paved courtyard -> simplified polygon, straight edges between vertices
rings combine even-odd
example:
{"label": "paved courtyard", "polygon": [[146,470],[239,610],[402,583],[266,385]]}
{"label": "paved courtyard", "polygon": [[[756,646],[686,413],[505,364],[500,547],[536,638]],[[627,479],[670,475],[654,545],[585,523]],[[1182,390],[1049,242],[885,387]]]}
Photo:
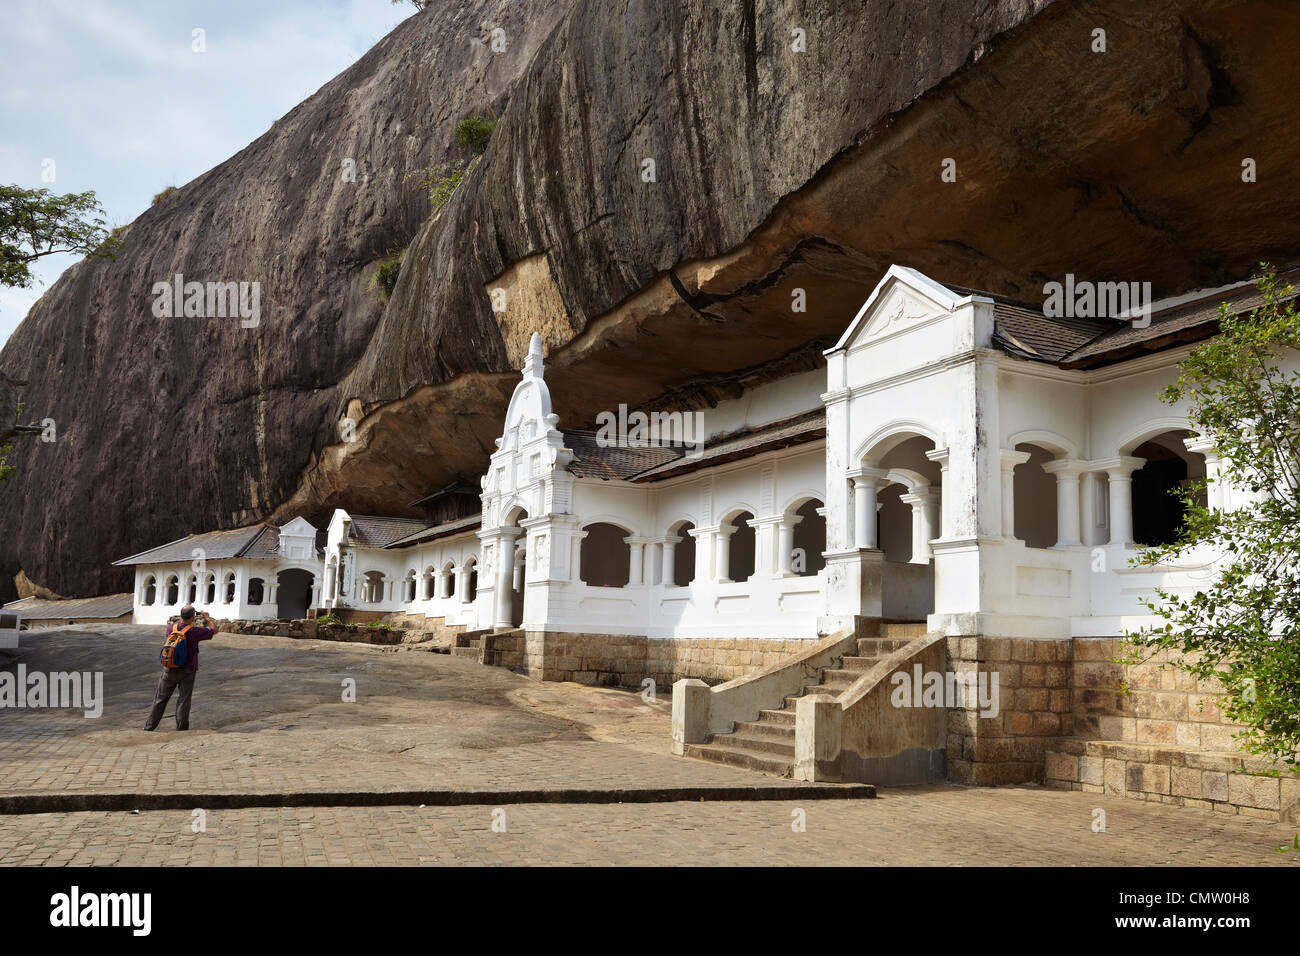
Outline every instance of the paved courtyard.
{"label": "paved courtyard", "polygon": [[[3,670],[103,670],[107,703],[97,721],[59,710],[0,711],[0,795],[98,793],[268,793],[319,790],[379,791],[447,788],[461,791],[692,786],[744,789],[791,782],[669,755],[667,698],[646,704],[637,693],[567,684],[542,684],[468,660],[414,650],[223,635],[203,647],[190,733],[140,731],[152,691],[158,629],[100,625],[24,634],[19,655],[0,658]],[[882,789],[877,800],[719,800],[591,805],[503,800],[469,805],[87,811],[0,815],[0,864],[486,864],[1163,865],[1297,865],[1300,854],[1276,852],[1295,828],[1236,816],[1034,787],[989,789],[941,787]],[[357,702],[342,702],[344,679],[356,680]],[[1105,832],[1092,829],[1098,808],[1105,811]]]}

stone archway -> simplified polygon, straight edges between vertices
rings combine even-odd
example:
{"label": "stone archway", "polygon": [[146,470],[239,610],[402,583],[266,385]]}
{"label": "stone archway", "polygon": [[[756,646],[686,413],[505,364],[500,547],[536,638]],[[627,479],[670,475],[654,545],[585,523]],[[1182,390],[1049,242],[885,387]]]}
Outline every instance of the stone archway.
{"label": "stone archway", "polygon": [[281,619],[292,620],[305,618],[307,610],[310,606],[315,577],[311,572],[301,569],[288,569],[277,573],[277,617]]}

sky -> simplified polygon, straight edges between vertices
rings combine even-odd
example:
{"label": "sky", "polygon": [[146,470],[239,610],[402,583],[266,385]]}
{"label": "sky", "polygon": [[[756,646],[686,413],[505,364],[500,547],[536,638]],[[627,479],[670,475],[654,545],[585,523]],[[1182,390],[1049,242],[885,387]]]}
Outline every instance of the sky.
{"label": "sky", "polygon": [[[415,10],[410,4],[379,0],[0,0],[0,183],[53,190],[57,194],[95,190],[110,227],[130,222],[148,207],[153,196],[167,186],[181,186],[230,157],[270,128],[271,124],[351,64]],[[28,289],[0,288],[0,347],[36,301],[77,256],[59,255],[39,260],[34,284]]]}

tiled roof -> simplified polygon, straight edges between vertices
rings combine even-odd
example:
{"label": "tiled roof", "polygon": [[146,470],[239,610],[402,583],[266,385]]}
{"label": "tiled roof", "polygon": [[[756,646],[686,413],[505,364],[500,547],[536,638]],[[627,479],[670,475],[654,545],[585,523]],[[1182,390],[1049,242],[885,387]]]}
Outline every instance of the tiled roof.
{"label": "tiled roof", "polygon": [[[1263,297],[1253,283],[1237,289],[1221,291],[1196,300],[1153,312],[1149,326],[1140,329],[1126,322],[1093,341],[1082,345],[1063,357],[1060,364],[1067,368],[1082,368],[1098,366],[1130,357],[1136,353],[1155,351],[1182,343],[1208,337],[1217,331],[1220,304],[1226,304],[1233,314],[1247,314],[1263,305]],[[1298,275],[1293,271],[1288,277],[1294,283]]]}
{"label": "tiled roof", "polygon": [[646,446],[609,443],[598,439],[597,433],[577,430],[562,430],[565,444],[575,455],[567,470],[577,476],[604,479],[627,479],[647,470],[681,458],[685,451],[680,447]]}
{"label": "tiled roof", "polygon": [[31,597],[5,604],[2,609],[17,611],[24,620],[32,621],[45,620],[71,620],[91,618],[113,619],[130,615],[133,610],[133,595],[129,592],[81,599],[49,600]]}
{"label": "tiled roof", "polygon": [[114,566],[121,566],[188,562],[194,559],[193,551],[200,548],[206,561],[239,557],[264,558],[275,558],[275,549],[278,545],[278,528],[264,523],[243,528],[188,536],[158,547],[113,562]]}
{"label": "tiled roof", "polygon": [[418,519],[351,515],[350,538],[356,543],[365,547],[384,548],[400,540],[411,536],[432,526],[430,522]]}
{"label": "tiled roof", "polygon": [[750,456],[766,451],[814,441],[825,437],[825,410],[818,409],[799,416],[749,430],[720,437],[709,442],[701,454],[684,456],[638,473],[631,479],[637,482],[659,480],[707,467]]}
{"label": "tiled roof", "polygon": [[436,539],[481,527],[481,514],[474,515],[426,528],[400,539],[395,540],[386,546],[391,549]]}
{"label": "tiled roof", "polygon": [[1058,363],[1062,357],[1104,335],[1116,327],[1114,322],[1089,319],[1045,316],[1041,308],[995,300],[994,310],[995,322],[994,341],[1009,352],[1034,360]]}
{"label": "tiled roof", "polygon": [[[994,343],[1009,353],[1027,359],[1052,363],[1065,368],[1093,368],[1207,337],[1217,332],[1219,305],[1225,302],[1234,314],[1248,313],[1262,304],[1262,297],[1253,283],[1246,283],[1237,288],[1208,293],[1194,300],[1165,307],[1153,312],[1149,326],[1137,327],[1131,321],[1044,316],[1042,307],[983,292],[950,286],[954,291],[993,298],[995,320]],[[1300,278],[1300,270],[1292,270],[1278,277],[1294,284]]]}

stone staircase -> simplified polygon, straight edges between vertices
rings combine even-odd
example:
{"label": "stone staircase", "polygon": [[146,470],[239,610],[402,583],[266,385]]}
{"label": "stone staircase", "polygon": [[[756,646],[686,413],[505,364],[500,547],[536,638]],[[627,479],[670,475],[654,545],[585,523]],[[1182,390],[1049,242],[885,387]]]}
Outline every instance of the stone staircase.
{"label": "stone staircase", "polygon": [[686,744],[684,754],[719,763],[787,777],[791,775],[795,758],[795,709],[798,698],[814,694],[838,696],[883,658],[927,633],[925,622],[869,622],[869,636],[857,638],[857,655],[844,655],[838,668],[825,668],[820,675],[820,683],[807,686],[801,694],[784,697],[782,708],[760,710],[757,721],[737,721],[731,733],[714,735],[706,744]]}
{"label": "stone staircase", "polygon": [[483,635],[491,633],[491,629],[483,629],[472,631],[462,629],[452,635],[452,645],[449,652],[454,656],[473,658],[477,660],[481,659],[483,648]]}

